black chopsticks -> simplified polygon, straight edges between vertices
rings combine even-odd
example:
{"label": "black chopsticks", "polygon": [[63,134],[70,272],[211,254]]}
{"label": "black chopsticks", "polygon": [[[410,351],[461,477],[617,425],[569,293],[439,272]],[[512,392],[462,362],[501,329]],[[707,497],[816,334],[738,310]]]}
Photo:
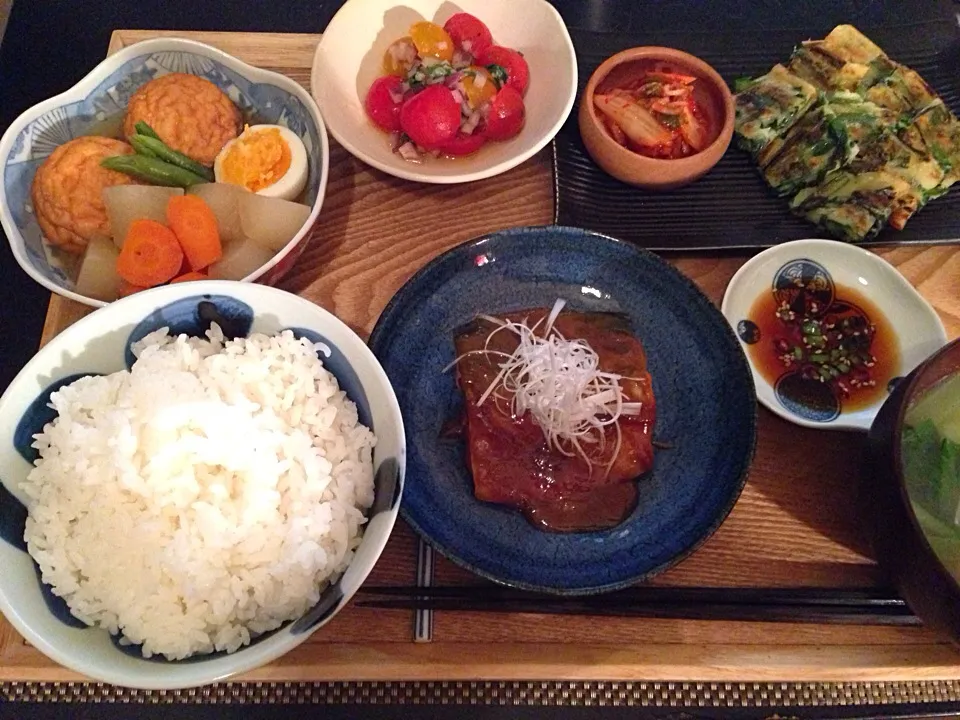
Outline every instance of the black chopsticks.
{"label": "black chopsticks", "polygon": [[891,591],[882,589],[637,587],[604,594],[584,596],[564,596],[536,593],[496,586],[390,587],[361,587],[356,605],[360,607],[390,609],[451,610],[466,612],[523,613],[577,615],[612,617],[843,624],[911,626],[921,624],[904,600]]}

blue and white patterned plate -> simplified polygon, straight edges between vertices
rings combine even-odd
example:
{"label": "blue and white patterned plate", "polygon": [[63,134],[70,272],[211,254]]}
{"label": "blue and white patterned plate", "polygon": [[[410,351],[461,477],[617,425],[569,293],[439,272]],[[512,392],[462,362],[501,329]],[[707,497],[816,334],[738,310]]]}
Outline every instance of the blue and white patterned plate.
{"label": "blue and white patterned plate", "polygon": [[[675,564],[706,540],[722,522],[740,494],[754,449],[756,402],[747,362],[723,316],[689,279],[652,253],[612,239],[570,227],[515,228],[474,240],[449,251],[421,270],[395,295],[380,318],[369,342],[396,390],[406,427],[409,460],[402,515],[433,545],[457,563],[489,579],[522,588],[572,594],[611,590],[649,577]],[[602,532],[555,534],[539,531],[515,510],[475,500],[462,444],[440,439],[441,428],[462,402],[452,373],[443,370],[454,358],[453,331],[479,314],[550,305],[562,297],[576,310],[625,312],[645,348],[658,408],[654,436],[672,447],[656,451],[654,470],[639,480],[639,506],[621,526]]]}
{"label": "blue and white patterned plate", "polygon": [[328,147],[325,127],[318,108],[309,94],[294,81],[275,72],[258,69],[206,44],[177,38],[160,38],[134,44],[105,59],[74,87],[25,111],[12,123],[0,141],[0,166],[3,170],[3,195],[0,204],[0,222],[20,265],[32,278],[52,291],[88,305],[102,306],[106,303],[76,293],[64,261],[45,244],[31,204],[31,187],[37,168],[59,145],[86,134],[116,133],[131,95],[146,82],[170,72],[187,72],[204,78],[221,88],[240,109],[246,121],[284,125],[299,135],[305,144],[308,160],[308,179],[304,202],[312,206],[311,216],[301,231],[267,264],[245,280],[255,280],[267,274],[298,246],[313,224],[322,205],[328,174]]}
{"label": "blue and white patterned plate", "polygon": [[[0,398],[0,568],[0,611],[29,642],[60,664],[105,682],[141,688],[180,688],[208,683],[260,666],[290,650],[327,622],[348,603],[380,556],[395,523],[403,487],[405,452],[403,425],[397,401],[385,373],[362,340],[341,321],[315,304],[289,293],[256,284],[225,281],[202,281],[155,288],[120,300],[85,317],[54,338],[23,369]],[[321,358],[351,400],[357,404],[359,417],[378,437],[374,451],[375,497],[361,543],[345,573],[323,591],[318,602],[302,617],[258,638],[233,654],[217,653],[171,662],[158,658],[144,659],[138,647],[123,646],[105,630],[85,626],[70,614],[66,604],[43,584],[23,541],[27,500],[18,488],[38,457],[32,439],[55,414],[48,404],[51,392],[81,376],[116,372],[132,364],[131,344],[160,327],[195,336],[202,335],[214,320],[229,337],[245,336],[251,332],[275,333],[287,329],[325,345],[331,352]]]}
{"label": "blue and white patterned plate", "polygon": [[[776,338],[764,337],[750,314],[760,295],[773,293],[779,303],[786,298],[803,303],[810,301],[818,303],[824,317],[834,312],[841,314],[857,308],[850,303],[851,296],[843,297],[845,288],[852,288],[874,304],[892,328],[900,356],[891,377],[881,379],[888,390],[902,377],[946,343],[946,331],[935,310],[892,265],[871,251],[846,243],[831,240],[805,239],[776,245],[756,255],[741,267],[729,283],[722,302],[722,312],[735,330],[744,348],[762,348],[763,344],[776,342]],[[759,402],[781,417],[802,426],[820,429],[868,430],[887,395],[885,391],[867,407],[850,406],[832,385],[805,378],[800,370],[788,367],[772,382],[757,369],[748,353]]]}

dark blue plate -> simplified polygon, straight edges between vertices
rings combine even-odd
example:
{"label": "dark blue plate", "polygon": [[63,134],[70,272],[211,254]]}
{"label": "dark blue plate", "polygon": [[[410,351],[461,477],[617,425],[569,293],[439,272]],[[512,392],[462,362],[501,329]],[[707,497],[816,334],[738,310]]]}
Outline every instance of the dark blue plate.
{"label": "dark blue plate", "polygon": [[[414,276],[393,298],[376,324],[370,343],[396,391],[407,431],[408,465],[401,515],[426,539],[451,560],[491,580],[526,589],[573,594],[611,590],[649,577],[675,564],[706,540],[723,521],[741,492],[755,444],[756,401],[753,382],[743,352],[724,317],[690,280],[654,254],[610,238],[574,228],[552,227],[511,229],[465,243],[434,260]],[[656,439],[673,446],[656,452],[654,469],[639,481],[639,506],[622,525],[607,531],[556,535],[536,529],[518,511],[474,499],[463,443],[440,439],[441,427],[462,403],[453,372],[442,372],[454,358],[453,330],[478,314],[549,306],[562,297],[573,310],[626,312],[646,350],[657,403]]]}

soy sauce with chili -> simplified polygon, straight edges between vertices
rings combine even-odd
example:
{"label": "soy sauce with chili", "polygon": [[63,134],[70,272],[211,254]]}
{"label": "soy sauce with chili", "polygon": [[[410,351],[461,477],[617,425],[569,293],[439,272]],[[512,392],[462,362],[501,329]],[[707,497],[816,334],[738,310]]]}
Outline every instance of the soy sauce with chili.
{"label": "soy sauce with chili", "polygon": [[786,374],[797,373],[805,380],[828,385],[842,405],[843,411],[854,411],[871,405],[887,394],[887,384],[899,373],[900,355],[897,339],[889,322],[875,304],[855,288],[836,285],[834,298],[827,308],[820,307],[814,302],[805,303],[802,308],[792,305],[768,290],[759,296],[747,316],[754,326],[755,341],[747,346],[752,363],[762,377],[773,386]]}

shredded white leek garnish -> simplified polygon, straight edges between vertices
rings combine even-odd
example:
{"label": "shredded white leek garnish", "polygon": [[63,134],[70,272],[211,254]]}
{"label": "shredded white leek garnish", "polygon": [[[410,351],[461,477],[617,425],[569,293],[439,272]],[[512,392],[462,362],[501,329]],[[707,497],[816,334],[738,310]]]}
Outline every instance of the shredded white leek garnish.
{"label": "shredded white leek garnish", "polygon": [[[485,348],[474,353],[502,356],[497,375],[477,402],[480,406],[490,398],[510,400],[512,414],[518,418],[529,412],[543,432],[548,444],[567,457],[578,454],[592,467],[591,456],[595,459],[603,454],[606,428],[612,425],[616,431],[616,443],[607,466],[608,471],[618,454],[622,439],[619,421],[622,415],[639,415],[643,403],[629,403],[620,385],[623,376],[599,370],[599,355],[582,339],[567,340],[553,325],[565,304],[564,300],[558,299],[549,314],[531,327],[525,322],[504,321],[484,314],[479,317],[498,326],[487,339]],[[513,332],[518,338],[518,347],[511,355],[488,349],[490,341],[499,332]],[[592,444],[597,452],[586,452]],[[451,366],[462,360],[462,355]]]}

